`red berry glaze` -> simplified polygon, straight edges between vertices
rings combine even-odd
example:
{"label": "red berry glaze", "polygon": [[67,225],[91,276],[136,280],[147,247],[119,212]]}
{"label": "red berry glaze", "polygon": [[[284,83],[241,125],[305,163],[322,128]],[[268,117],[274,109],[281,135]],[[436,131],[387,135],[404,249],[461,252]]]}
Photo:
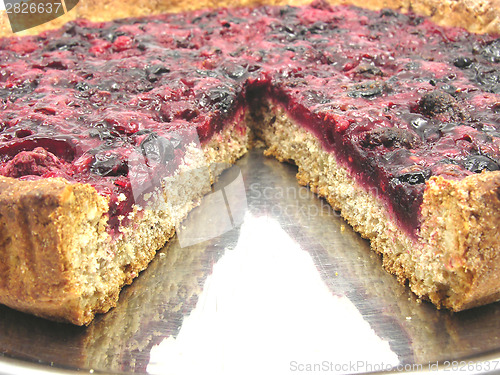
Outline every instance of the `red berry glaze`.
{"label": "red berry glaze", "polygon": [[[396,215],[411,233],[418,229],[418,213],[426,180],[434,174],[456,179],[485,170],[498,170],[500,163],[500,40],[492,36],[475,35],[457,28],[444,28],[411,14],[405,15],[389,10],[376,12],[345,6],[332,8],[318,3],[307,7],[267,7],[193,12],[95,23],[81,20],[69,23],[61,29],[36,36],[0,39],[0,174],[17,178],[63,177],[71,181],[90,183],[111,200],[110,221],[117,227],[119,215],[126,215],[132,208],[130,156],[152,152],[157,161],[174,167],[184,152],[174,133],[195,126],[202,143],[206,141],[255,96],[266,97],[283,106],[291,117],[318,137],[326,150],[333,152],[367,187],[379,189]],[[128,200],[117,199],[123,192]]]}

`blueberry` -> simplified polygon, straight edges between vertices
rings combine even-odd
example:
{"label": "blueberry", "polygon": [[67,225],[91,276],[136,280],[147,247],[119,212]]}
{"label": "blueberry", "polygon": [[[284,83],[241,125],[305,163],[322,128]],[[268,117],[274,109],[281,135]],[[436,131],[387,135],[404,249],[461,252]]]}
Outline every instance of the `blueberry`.
{"label": "blueberry", "polygon": [[480,54],[489,61],[492,62],[496,63],[500,62],[500,38],[495,40],[488,42],[482,46],[476,47],[473,52],[475,52]]}
{"label": "blueberry", "polygon": [[176,148],[176,149],[182,146],[182,137],[177,133],[172,132],[170,133],[169,134],[169,140],[174,148]]}
{"label": "blueberry", "polygon": [[449,84],[443,84],[440,86],[440,90],[449,94],[453,96],[454,95],[456,94],[457,90],[458,89],[454,86]]}
{"label": "blueberry", "polygon": [[72,36],[83,35],[88,32],[85,28],[83,28],[75,23],[73,22],[69,22],[61,28],[64,30],[64,35],[67,36]]}
{"label": "blueberry", "polygon": [[170,141],[163,137],[157,135],[156,133],[152,132],[141,142],[140,146],[142,154],[151,162],[160,163],[164,163],[174,159],[175,156],[174,151],[174,145]]}
{"label": "blueberry", "polygon": [[238,80],[245,77],[247,74],[247,69],[242,66],[238,64],[225,64],[222,68],[222,73],[227,77],[233,79]]}
{"label": "blueberry", "polygon": [[199,75],[203,77],[209,77],[216,78],[218,77],[218,73],[216,71],[212,70],[205,70],[197,69],[196,72]]}
{"label": "blueberry", "polygon": [[17,85],[13,88],[5,89],[0,90],[0,97],[7,99],[8,98],[12,103],[19,99],[25,96],[30,94],[38,87],[39,83],[39,78],[33,80],[29,79],[24,81],[21,85]]}
{"label": "blueberry", "polygon": [[307,28],[303,25],[290,22],[289,23],[281,24],[275,23],[270,25],[275,34],[277,34],[287,41],[292,42],[304,36],[308,32]]}
{"label": "blueberry", "polygon": [[110,28],[102,29],[100,37],[111,42],[112,43],[115,41],[117,37],[126,35],[126,33],[121,31],[116,31],[117,26],[112,28]]}
{"label": "blueberry", "polygon": [[332,101],[323,93],[316,90],[310,90],[305,90],[304,95],[306,100],[314,105],[315,104],[326,104]]}
{"label": "blueberry", "polygon": [[283,26],[279,27],[280,31],[283,31],[292,35],[295,35],[296,33],[296,32],[293,27],[294,26],[282,25]]}
{"label": "blueberry", "polygon": [[471,155],[465,160],[463,164],[466,169],[470,171],[475,173],[479,173],[484,170],[495,171],[500,169],[499,165],[496,161],[492,159],[487,156],[481,155]]}
{"label": "blueberry", "polygon": [[367,132],[362,142],[362,146],[368,148],[373,148],[382,145],[387,148],[395,147],[399,148],[403,147],[409,149],[415,148],[418,145],[419,141],[417,136],[408,130],[397,128],[379,128]]}
{"label": "blueberry", "polygon": [[279,9],[279,15],[282,17],[288,18],[289,17],[293,17],[296,15],[297,11],[298,10],[288,5]]}
{"label": "blueberry", "polygon": [[104,91],[113,92],[120,90],[122,87],[121,85],[113,80],[106,79],[108,80],[104,80],[100,81],[98,85],[97,84],[97,89]]}
{"label": "blueberry", "polygon": [[147,78],[151,82],[155,82],[160,78],[158,77],[162,75],[171,72],[169,71],[171,70],[163,65],[157,64],[155,65],[149,66],[145,69]]}
{"label": "blueberry", "polygon": [[413,130],[418,134],[420,138],[428,141],[437,140],[441,135],[439,126],[443,123],[424,118],[425,117],[416,117],[409,122]]}
{"label": "blueberry", "polygon": [[94,129],[90,129],[88,135],[92,138],[98,138],[103,141],[112,139],[117,138],[118,134],[112,132],[110,129],[106,128],[92,128]]}
{"label": "blueberry", "polygon": [[407,173],[402,175],[395,178],[399,183],[405,183],[411,185],[416,185],[425,183],[425,182],[430,176],[430,172],[428,171],[419,171],[421,172],[417,172]]}
{"label": "blueberry", "polygon": [[228,113],[233,106],[236,100],[234,93],[226,86],[218,86],[217,88],[209,90],[208,93],[204,93],[199,102],[200,106],[205,107],[212,107],[224,113]]}
{"label": "blueberry", "polygon": [[388,89],[384,84],[378,81],[369,81],[363,83],[357,84],[352,87],[348,95],[349,96],[355,98],[372,98],[380,95]]}
{"label": "blueberry", "polygon": [[413,26],[417,26],[424,22],[424,17],[418,16],[417,16],[414,14],[410,14],[408,17],[408,23]]}
{"label": "blueberry", "polygon": [[429,121],[424,118],[420,117],[416,117],[410,121],[410,124],[414,130],[420,133],[423,132],[426,127],[428,126],[429,122]]}
{"label": "blueberry", "polygon": [[100,121],[98,122],[91,123],[91,128],[88,133],[90,137],[94,138],[98,138],[103,141],[107,141],[111,140],[120,139],[120,134],[116,131],[111,128],[106,121]]}
{"label": "blueberry", "polygon": [[446,92],[441,90],[435,90],[424,95],[419,102],[419,107],[422,114],[432,117],[442,113],[446,113],[450,114],[454,118],[463,118],[463,114],[461,112],[457,100],[453,96]]}
{"label": "blueberry", "polygon": [[469,58],[465,57],[457,57],[453,62],[453,64],[457,67],[462,69],[467,68],[471,65],[473,61]]}
{"label": "blueberry", "polygon": [[320,21],[318,21],[309,27],[308,26],[308,31],[312,34],[320,34],[328,30],[328,24],[325,23]]}
{"label": "blueberry", "polygon": [[88,83],[84,82],[79,82],[75,84],[75,89],[82,92],[88,91],[90,89],[90,85]]}
{"label": "blueberry", "polygon": [[81,45],[82,41],[80,39],[69,37],[63,37],[49,42],[45,48],[45,50],[50,51],[60,50],[61,51],[71,50],[75,47]]}
{"label": "blueberry", "polygon": [[145,134],[149,134],[153,132],[149,129],[142,129],[133,134],[136,136],[144,135]]}
{"label": "blueberry", "polygon": [[119,176],[121,175],[126,176],[128,173],[128,166],[125,160],[121,160],[119,156],[108,152],[100,152],[95,155],[90,167],[91,172],[100,176]]}
{"label": "blueberry", "polygon": [[476,72],[475,80],[481,85],[488,91],[496,94],[500,94],[500,70],[493,68],[487,69],[489,68],[479,68]]}
{"label": "blueberry", "polygon": [[464,125],[454,122],[443,122],[439,124],[438,129],[441,135],[445,135],[445,134],[453,132],[456,127],[462,125]]}
{"label": "blueberry", "polygon": [[142,93],[151,91],[154,87],[152,86],[150,82],[138,81],[140,82],[137,82],[133,89],[128,86],[127,87],[131,93]]}
{"label": "blueberry", "polygon": [[380,16],[383,17],[396,17],[399,15],[394,10],[387,8],[385,8],[380,11]]}

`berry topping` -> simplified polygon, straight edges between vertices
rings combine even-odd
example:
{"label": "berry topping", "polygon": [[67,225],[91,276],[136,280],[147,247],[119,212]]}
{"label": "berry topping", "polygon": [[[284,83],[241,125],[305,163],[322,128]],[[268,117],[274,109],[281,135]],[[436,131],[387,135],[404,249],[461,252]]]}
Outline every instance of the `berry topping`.
{"label": "berry topping", "polygon": [[73,182],[89,183],[110,200],[110,223],[116,223],[132,209],[131,181],[159,178],[178,166],[186,152],[184,130],[193,130],[202,145],[243,113],[242,109],[251,111],[264,99],[284,108],[290,118],[313,133],[323,145],[351,170],[361,184],[380,189],[395,215],[414,229],[418,226],[418,213],[426,181],[431,175],[457,179],[480,172],[498,170],[500,157],[500,69],[500,39],[485,35],[474,35],[457,28],[442,28],[414,15],[388,10],[377,12],[346,6],[333,7],[320,0],[307,7],[261,7],[189,12],[95,23],[79,20],[38,36],[0,39],[0,174],[15,178],[63,177]]}
{"label": "berry topping", "polygon": [[498,63],[500,62],[500,39],[496,39],[496,40],[489,41],[485,43],[481,46],[480,47],[476,47],[473,51],[479,54],[483,57],[491,62]]}
{"label": "berry topping", "polygon": [[32,151],[22,151],[15,155],[14,158],[5,164],[0,166],[0,174],[9,177],[38,176],[45,176],[52,172],[58,173],[66,167],[66,163],[58,158],[53,154],[41,147],[37,147]]}

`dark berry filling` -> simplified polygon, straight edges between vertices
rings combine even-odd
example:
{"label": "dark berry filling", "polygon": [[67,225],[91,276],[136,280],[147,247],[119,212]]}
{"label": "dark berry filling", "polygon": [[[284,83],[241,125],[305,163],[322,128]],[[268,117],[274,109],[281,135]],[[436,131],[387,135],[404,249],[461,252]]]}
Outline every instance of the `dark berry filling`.
{"label": "dark berry filling", "polygon": [[[174,171],[185,152],[188,138],[183,132],[193,128],[202,143],[207,141],[243,108],[251,97],[267,98],[283,106],[291,117],[318,137],[326,150],[334,153],[362,184],[377,191],[411,234],[418,228],[419,209],[426,181],[432,176],[460,179],[475,173],[498,170],[500,165],[500,41],[492,36],[474,35],[457,28],[442,28],[412,14],[405,15],[389,10],[375,12],[344,6],[332,8],[319,2],[307,7],[267,7],[204,11],[94,23],[81,20],[70,23],[60,29],[36,36],[0,39],[0,175],[24,179],[58,177],[91,184],[110,200],[110,223],[115,230],[132,208],[134,201],[133,182],[142,181],[145,185]],[[142,161],[147,170],[136,167],[136,160]]]}

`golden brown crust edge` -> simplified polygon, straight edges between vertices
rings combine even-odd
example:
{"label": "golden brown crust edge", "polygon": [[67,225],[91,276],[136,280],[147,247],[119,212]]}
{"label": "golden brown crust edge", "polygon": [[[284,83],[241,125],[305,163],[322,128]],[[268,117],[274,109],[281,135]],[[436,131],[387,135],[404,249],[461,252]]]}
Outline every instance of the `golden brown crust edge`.
{"label": "golden brown crust edge", "polygon": [[[183,0],[141,0],[137,1],[131,0],[120,1],[116,0],[82,0],[73,10],[61,17],[45,24],[16,34],[19,35],[36,34],[44,30],[56,28],[71,20],[78,18],[84,18],[95,21],[104,21],[133,16],[142,16],[146,15],[208,8],[265,5],[302,5],[309,4],[312,0],[206,0],[195,2]],[[481,1],[473,0],[327,0],[332,4],[350,4],[371,9],[377,9],[389,8],[404,11],[412,11],[417,14],[429,17],[435,22],[441,25],[462,27],[477,33],[491,33],[500,34],[500,0],[485,0]],[[0,36],[13,36],[6,12],[2,11],[0,15]]]}
{"label": "golden brown crust edge", "polygon": [[0,176],[0,296],[0,303],[15,309],[52,320],[81,325],[89,324],[97,313],[104,313],[116,305],[121,288],[132,281],[150,262],[159,248],[174,234],[172,220],[168,217],[152,217],[155,215],[139,215],[126,230],[131,233],[113,238],[109,235],[107,219],[108,201],[89,184],[71,183],[63,179],[47,179],[32,181],[24,181]]}
{"label": "golden brown crust edge", "polygon": [[16,309],[59,320],[66,316],[68,320],[76,323],[86,321],[88,317],[82,316],[80,284],[75,272],[76,264],[73,244],[78,233],[75,228],[93,228],[94,232],[86,235],[95,236],[94,240],[100,237],[106,223],[104,215],[107,210],[107,203],[91,186],[82,184],[71,184],[61,179],[52,179],[32,181],[24,181],[0,176],[0,273],[0,302]]}
{"label": "golden brown crust edge", "polygon": [[[500,300],[500,238],[498,234],[498,225],[500,221],[500,171],[495,172],[486,172],[468,177],[460,181],[447,180],[441,177],[432,177],[427,185],[422,206],[422,225],[420,235],[425,242],[428,254],[423,256],[422,262],[434,258],[436,272],[442,272],[448,278],[454,279],[456,283],[443,284],[444,291],[448,296],[443,303],[444,307],[458,311]],[[435,304],[440,297],[431,295],[430,298]]]}

